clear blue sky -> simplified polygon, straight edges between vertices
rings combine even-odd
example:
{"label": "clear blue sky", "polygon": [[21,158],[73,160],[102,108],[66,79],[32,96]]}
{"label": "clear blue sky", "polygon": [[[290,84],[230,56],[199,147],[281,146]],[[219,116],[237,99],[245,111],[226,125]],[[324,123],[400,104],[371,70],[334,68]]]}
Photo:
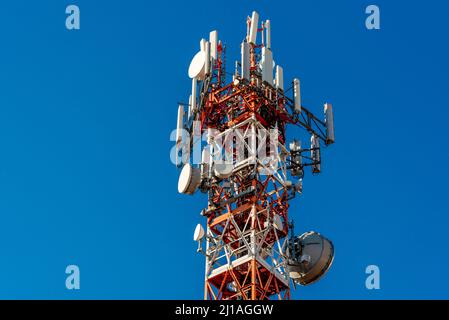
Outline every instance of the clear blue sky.
{"label": "clear blue sky", "polygon": [[[200,37],[207,37],[210,30],[218,29],[220,38],[227,44],[229,62],[236,59],[245,30],[245,19],[254,9],[272,22],[274,59],[284,67],[286,80],[298,75],[302,80],[303,104],[320,115],[324,101],[334,104],[337,143],[323,152],[323,173],[316,178],[308,174],[304,182],[304,195],[291,203],[290,217],[295,218],[297,232],[317,230],[333,240],[336,250],[334,265],[326,277],[316,284],[296,290],[292,298],[325,299],[449,298],[447,231],[449,223],[449,187],[448,97],[449,55],[448,37],[449,5],[446,1],[427,1],[418,5],[411,1],[222,1],[222,7],[213,7],[213,2],[169,1],[40,1],[1,1],[0,9],[0,298],[47,298],[202,299],[204,262],[192,240],[193,229],[201,219],[199,212],[206,202],[205,195],[182,196],[177,193],[178,170],[171,164],[169,133],[174,127],[178,101],[186,101],[190,88],[187,70],[191,58],[198,51]],[[81,12],[81,31],[68,31],[65,27],[65,7],[71,3],[79,5]],[[68,291],[65,287],[65,267],[70,264],[80,265],[81,273],[81,291]],[[365,6],[378,4],[381,11],[381,31],[368,31],[365,27]],[[381,271],[381,290],[365,290],[365,266],[377,264]],[[288,131],[289,137],[294,137],[296,128]]]}

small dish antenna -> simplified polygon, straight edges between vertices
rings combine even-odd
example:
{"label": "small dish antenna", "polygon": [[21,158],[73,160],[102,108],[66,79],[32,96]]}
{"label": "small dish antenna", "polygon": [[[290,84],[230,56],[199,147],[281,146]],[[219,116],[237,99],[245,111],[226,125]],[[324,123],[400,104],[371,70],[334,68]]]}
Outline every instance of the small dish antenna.
{"label": "small dish antenna", "polygon": [[229,177],[232,173],[234,168],[233,164],[221,163],[215,163],[214,168],[214,170],[215,176],[219,178],[220,179],[224,179]]}
{"label": "small dish antenna", "polygon": [[191,62],[188,70],[188,74],[191,79],[197,78],[195,79],[203,80],[205,76],[206,72],[206,55],[204,51],[199,51],[193,58]]}
{"label": "small dish antenna", "polygon": [[196,242],[202,240],[204,237],[205,233],[204,229],[201,224],[198,224],[195,229],[193,239]]}
{"label": "small dish antenna", "polygon": [[185,194],[194,194],[201,182],[201,173],[199,168],[195,168],[187,162],[184,166],[180,174],[178,182],[178,192]]}

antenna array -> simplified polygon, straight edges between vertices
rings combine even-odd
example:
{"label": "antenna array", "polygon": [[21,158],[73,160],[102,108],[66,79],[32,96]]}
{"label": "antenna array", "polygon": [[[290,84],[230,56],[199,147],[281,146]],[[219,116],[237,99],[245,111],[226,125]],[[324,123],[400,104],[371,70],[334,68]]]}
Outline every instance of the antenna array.
{"label": "antenna array", "polygon": [[[210,32],[209,40],[200,40],[200,50],[194,57],[189,67],[188,74],[192,82],[192,91],[188,105],[180,105],[178,111],[176,142],[179,167],[183,166],[177,189],[180,193],[193,194],[198,190],[208,194],[208,205],[201,213],[207,220],[206,230],[200,223],[195,230],[194,240],[198,242],[198,251],[206,256],[204,299],[245,299],[260,300],[272,298],[290,299],[290,285],[306,285],[319,279],[329,268],[333,260],[333,244],[317,232],[308,232],[298,236],[293,235],[293,223],[288,220],[289,201],[302,191],[302,181],[306,167],[310,167],[313,174],[321,172],[321,151],[320,140],[325,146],[334,143],[334,133],[332,104],[324,104],[325,121],[320,120],[301,104],[300,79],[293,79],[291,88],[284,91],[283,67],[274,63],[271,42],[271,23],[268,19],[260,24],[257,11],[247,18],[247,34],[241,45],[241,60],[236,62],[232,82],[226,83],[225,60],[225,49],[216,31]],[[286,134],[286,125],[295,125],[303,128],[310,137],[310,147],[304,148],[304,142],[293,139],[287,149]],[[201,150],[201,163],[189,163],[190,151],[199,143]],[[207,142],[203,147],[202,140]]]}

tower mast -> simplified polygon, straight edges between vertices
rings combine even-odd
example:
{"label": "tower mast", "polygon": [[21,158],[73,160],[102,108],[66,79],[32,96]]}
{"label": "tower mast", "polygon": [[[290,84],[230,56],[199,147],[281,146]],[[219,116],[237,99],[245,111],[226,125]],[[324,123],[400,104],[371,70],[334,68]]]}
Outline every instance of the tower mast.
{"label": "tower mast", "polygon": [[[208,195],[207,207],[201,213],[207,220],[206,230],[200,224],[195,231],[194,240],[199,241],[199,250],[206,256],[204,298],[212,300],[232,299],[253,300],[278,299],[290,299],[290,284],[308,284],[304,279],[316,279],[328,269],[333,259],[333,247],[330,241],[316,233],[289,238],[290,224],[288,215],[289,201],[302,191],[302,181],[305,167],[310,166],[314,174],[320,172],[320,140],[326,145],[334,143],[332,105],[325,104],[326,121],[321,121],[301,104],[299,80],[294,79],[291,90],[284,91],[283,69],[278,64],[273,78],[274,64],[271,48],[271,24],[268,19],[259,29],[259,15],[255,11],[248,20],[247,35],[241,45],[241,61],[236,63],[236,70],[231,82],[226,83],[224,46],[218,39],[216,30],[210,33],[209,42],[203,39],[200,43],[200,51],[193,59],[189,69],[189,75],[192,79],[192,93],[187,120],[183,121],[183,110],[178,113],[177,147],[180,154],[184,153],[184,161],[178,161],[183,167],[178,186],[179,193],[193,194],[197,188]],[[294,140],[287,147],[286,134],[286,125],[296,125],[303,128],[311,137],[311,148],[304,149],[298,141]],[[188,160],[191,154],[184,151],[198,148],[198,140],[202,151],[201,161],[192,165]],[[307,253],[308,249],[319,244],[319,256]],[[257,36],[264,33],[264,43],[257,44]],[[318,237],[315,242],[307,241],[312,237]],[[288,91],[294,94],[291,98],[286,95]],[[201,144],[202,137],[206,145]]]}

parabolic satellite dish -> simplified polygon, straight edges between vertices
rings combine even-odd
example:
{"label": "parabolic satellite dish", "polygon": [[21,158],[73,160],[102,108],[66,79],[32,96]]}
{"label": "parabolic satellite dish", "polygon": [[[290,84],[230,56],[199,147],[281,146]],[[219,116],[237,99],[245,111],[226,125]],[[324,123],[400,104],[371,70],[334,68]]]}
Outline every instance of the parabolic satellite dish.
{"label": "parabolic satellite dish", "polygon": [[229,177],[232,173],[234,168],[233,164],[223,163],[215,163],[214,166],[214,175],[220,179],[224,179]]}
{"label": "parabolic satellite dish", "polygon": [[199,168],[195,168],[191,165],[189,163],[185,164],[180,174],[178,182],[178,192],[180,193],[189,194],[193,194],[201,183],[201,175],[200,170]]}
{"label": "parabolic satellite dish", "polygon": [[195,229],[194,234],[194,238],[193,236],[194,241],[199,241],[204,237],[205,233],[204,229],[201,224],[198,224]]}
{"label": "parabolic satellite dish", "polygon": [[206,55],[204,51],[199,51],[193,58],[191,62],[188,70],[188,74],[191,79],[196,78],[200,80],[203,80],[205,76],[206,70]]}
{"label": "parabolic satellite dish", "polygon": [[316,281],[324,275],[330,267],[334,258],[334,248],[332,242],[327,239],[317,232],[311,231],[305,233],[302,235],[293,239],[292,243],[289,244],[289,255],[291,255],[289,261],[288,268],[290,276],[294,281],[302,285],[307,285]]}

